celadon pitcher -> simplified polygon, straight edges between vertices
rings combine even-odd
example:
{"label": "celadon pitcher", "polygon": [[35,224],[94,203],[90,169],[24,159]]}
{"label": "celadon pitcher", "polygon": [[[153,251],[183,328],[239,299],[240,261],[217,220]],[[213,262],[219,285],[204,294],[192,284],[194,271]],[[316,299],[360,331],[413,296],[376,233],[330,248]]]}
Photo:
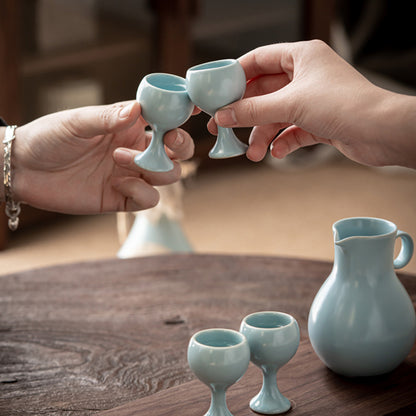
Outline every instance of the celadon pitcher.
{"label": "celadon pitcher", "polygon": [[[413,242],[410,235],[397,229],[396,225],[389,221],[376,218],[359,217],[340,220],[333,225],[335,252],[333,269],[314,299],[309,313],[308,326],[309,337],[314,350],[319,357],[330,369],[339,374],[351,377],[380,375],[391,371],[401,363],[409,353],[415,341],[416,333],[416,321],[415,310],[408,294],[395,273],[395,269],[404,267],[411,259],[413,252]],[[402,244],[399,255],[394,259],[394,245],[397,238],[401,239]]]}

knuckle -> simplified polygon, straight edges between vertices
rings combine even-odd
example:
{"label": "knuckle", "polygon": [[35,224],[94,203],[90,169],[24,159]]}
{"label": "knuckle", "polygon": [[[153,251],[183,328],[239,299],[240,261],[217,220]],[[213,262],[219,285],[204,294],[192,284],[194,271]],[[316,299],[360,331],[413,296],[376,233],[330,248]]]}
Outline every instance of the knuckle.
{"label": "knuckle", "polygon": [[159,204],[160,197],[159,192],[155,189],[153,187],[154,191],[154,192],[151,193],[147,201],[148,207],[148,208],[152,208]]}
{"label": "knuckle", "polygon": [[107,131],[111,130],[114,124],[115,117],[120,108],[120,106],[115,104],[111,104],[113,105],[105,106],[103,109],[100,114],[100,119],[101,117],[103,128]]}
{"label": "knuckle", "polygon": [[236,116],[238,123],[243,125],[248,123],[252,124],[257,122],[258,115],[258,111],[257,106],[254,101],[255,100],[249,99],[245,101],[243,110],[243,114],[239,114],[239,112],[236,112]]}
{"label": "knuckle", "polygon": [[322,50],[328,49],[329,47],[325,42],[320,39],[312,39],[314,40],[310,40],[309,43],[311,47],[312,48],[317,51]]}
{"label": "knuckle", "polygon": [[287,106],[287,118],[288,122],[294,124],[298,125],[302,125],[303,123],[302,118],[303,120],[303,109],[301,105],[297,105],[295,102],[292,104]]}

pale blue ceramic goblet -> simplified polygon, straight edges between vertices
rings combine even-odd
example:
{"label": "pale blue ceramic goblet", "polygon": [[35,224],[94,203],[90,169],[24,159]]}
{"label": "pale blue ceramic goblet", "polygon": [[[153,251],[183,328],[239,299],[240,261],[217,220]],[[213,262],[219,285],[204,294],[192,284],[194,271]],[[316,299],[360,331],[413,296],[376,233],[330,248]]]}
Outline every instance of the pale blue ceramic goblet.
{"label": "pale blue ceramic goblet", "polygon": [[200,331],[193,335],[189,343],[187,356],[190,367],[196,376],[211,389],[211,404],[209,409],[205,416],[232,416],[227,406],[225,393],[228,388],[242,377],[248,367],[250,359],[250,350],[246,339],[244,335],[236,331],[227,329],[214,328]]}
{"label": "pale blue ceramic goblet", "polygon": [[290,400],[283,395],[278,389],[276,375],[278,370],[290,360],[296,352],[299,345],[300,337],[299,328],[295,319],[290,315],[284,313],[271,311],[253,313],[245,317],[242,322],[240,328],[240,332],[245,335],[249,344],[251,353],[251,361],[261,369],[263,373],[263,384],[261,390],[250,402],[250,408],[257,413],[268,414],[277,414],[287,412],[291,407]]}
{"label": "pale blue ceramic goblet", "polygon": [[172,161],[166,154],[163,140],[164,134],[168,131],[180,126],[189,118],[192,113],[194,106],[189,97],[186,90],[186,82],[184,78],[169,74],[157,73],[147,75],[143,78],[138,88],[136,96],[137,101],[141,104],[142,113],[142,117],[148,122],[152,129],[152,139],[146,150],[142,153],[135,157],[135,163],[142,168],[150,171],[159,172],[166,172],[172,170],[174,166]]}
{"label": "pale blue ceramic goblet", "polygon": [[[218,109],[242,98],[244,94],[246,86],[246,80],[244,70],[238,61],[234,59],[225,59],[198,65],[188,69],[186,76],[186,83],[189,96],[194,104],[213,117]],[[216,159],[233,157],[241,155],[245,153],[248,146],[238,139],[231,128],[225,128],[218,126],[218,135],[217,140],[214,146],[211,150],[209,156]]]}

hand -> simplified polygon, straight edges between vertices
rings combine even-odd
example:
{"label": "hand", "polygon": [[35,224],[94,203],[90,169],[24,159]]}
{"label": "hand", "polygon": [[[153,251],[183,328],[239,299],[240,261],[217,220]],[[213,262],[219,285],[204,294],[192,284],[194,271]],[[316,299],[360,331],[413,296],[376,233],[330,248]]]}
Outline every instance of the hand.
{"label": "hand", "polygon": [[145,131],[146,123],[140,115],[140,105],[133,101],[104,106],[93,106],[64,111],[45,116],[16,129],[16,139],[13,145],[13,190],[15,199],[46,210],[72,214],[89,214],[119,211],[137,211],[155,206],[159,199],[158,191],[153,187],[172,183],[180,179],[180,166],[177,161],[189,158],[193,155],[194,145],[189,135],[181,129],[173,130],[164,136],[168,154],[175,162],[173,171],[165,173],[154,173],[142,170],[134,164],[134,156],[144,150],[150,141],[151,135]]}
{"label": "hand", "polygon": [[[263,159],[272,142],[271,154],[280,159],[301,147],[322,143],[333,145],[349,158],[361,163],[371,165],[399,164],[416,168],[416,135],[414,117],[416,98],[393,93],[375,86],[334,52],[331,48],[321,41],[307,41],[266,46],[253,50],[239,59],[249,81],[245,96],[242,100],[225,107],[216,113],[215,122],[223,127],[254,126],[250,137],[247,157],[255,162]],[[215,123],[211,119],[208,128],[215,133]]]}

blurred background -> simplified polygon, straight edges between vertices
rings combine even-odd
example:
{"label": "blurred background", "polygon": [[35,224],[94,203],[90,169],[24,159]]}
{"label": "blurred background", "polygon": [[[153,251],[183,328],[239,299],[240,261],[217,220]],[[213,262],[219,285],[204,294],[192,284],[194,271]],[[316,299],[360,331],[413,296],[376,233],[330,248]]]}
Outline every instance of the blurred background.
{"label": "blurred background", "polygon": [[[140,79],[149,72],[168,72],[183,76],[189,66],[216,59],[235,58],[258,46],[273,43],[318,38],[325,41],[374,83],[397,92],[414,95],[416,90],[416,37],[410,5],[384,0],[348,1],[344,0],[46,0],[0,0],[0,80],[0,115],[11,124],[22,124],[45,114],[69,108],[134,99]],[[196,151],[191,174],[183,180],[183,189],[176,197],[181,229],[196,252],[252,254],[302,257],[332,261],[333,251],[332,223],[341,218],[355,216],[371,216],[389,219],[416,238],[416,171],[402,168],[373,168],[360,166],[346,159],[330,147],[321,145],[300,150],[282,161],[267,159],[260,163],[249,162],[244,157],[219,161],[210,160],[207,155],[215,140],[206,130],[207,116],[200,114],[184,126],[196,140]],[[22,210],[20,229],[12,234],[8,231],[3,206],[0,213],[0,274],[64,262],[116,257],[136,217],[132,216],[121,218],[115,214],[74,217],[36,210],[26,206]],[[246,141],[250,130],[240,128],[236,135]],[[404,271],[416,272],[416,262],[414,258]]]}

